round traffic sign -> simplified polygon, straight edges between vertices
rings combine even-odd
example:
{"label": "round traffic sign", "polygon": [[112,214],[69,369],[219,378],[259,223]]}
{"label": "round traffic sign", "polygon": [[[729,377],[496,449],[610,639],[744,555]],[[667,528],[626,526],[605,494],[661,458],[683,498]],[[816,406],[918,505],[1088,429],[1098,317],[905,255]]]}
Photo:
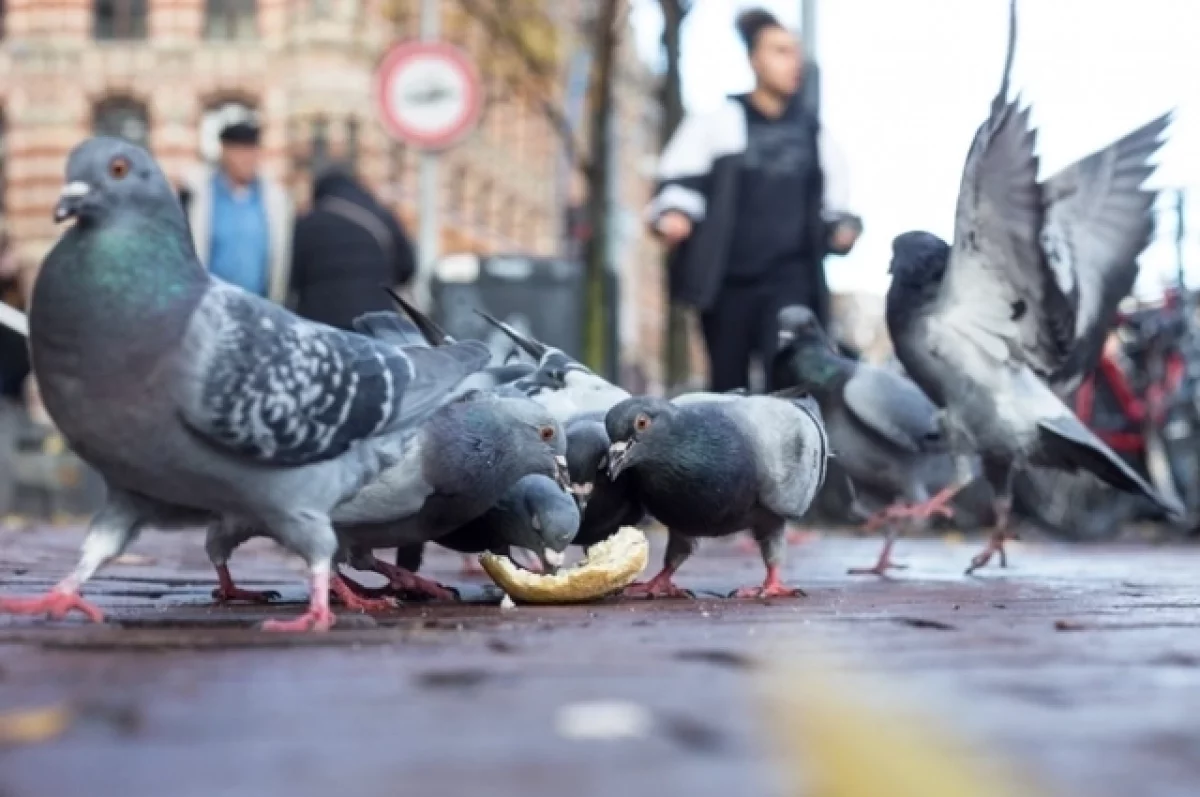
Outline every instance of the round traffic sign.
{"label": "round traffic sign", "polygon": [[424,149],[437,150],[451,147],[472,131],[482,111],[482,92],[478,73],[471,61],[458,48],[443,42],[405,42],[392,47],[382,59],[376,71],[375,98],[380,119],[390,135],[404,142]]}

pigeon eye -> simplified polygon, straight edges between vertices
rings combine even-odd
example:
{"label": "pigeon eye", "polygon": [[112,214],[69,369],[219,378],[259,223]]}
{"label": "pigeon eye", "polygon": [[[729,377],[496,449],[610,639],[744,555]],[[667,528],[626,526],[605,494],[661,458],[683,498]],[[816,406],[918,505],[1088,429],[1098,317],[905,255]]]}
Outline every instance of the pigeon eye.
{"label": "pigeon eye", "polygon": [[123,157],[117,157],[110,162],[108,170],[110,175],[115,179],[121,180],[130,172],[131,168],[129,161]]}
{"label": "pigeon eye", "polygon": [[650,418],[644,414],[639,414],[635,419],[634,424],[635,430],[639,432],[644,432],[651,424]]}
{"label": "pigeon eye", "polygon": [[543,441],[548,442],[552,441],[555,436],[555,431],[553,427],[549,426],[543,426],[540,430],[540,436]]}

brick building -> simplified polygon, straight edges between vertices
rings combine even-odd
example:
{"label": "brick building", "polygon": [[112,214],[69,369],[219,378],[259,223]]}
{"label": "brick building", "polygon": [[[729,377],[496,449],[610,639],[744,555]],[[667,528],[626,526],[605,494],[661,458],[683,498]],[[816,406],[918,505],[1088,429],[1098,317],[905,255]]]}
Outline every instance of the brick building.
{"label": "brick building", "polygon": [[[305,202],[313,163],[328,155],[354,159],[361,173],[415,231],[417,153],[386,138],[374,117],[371,97],[373,68],[388,43],[417,34],[419,0],[0,0],[0,214],[28,260],[37,262],[56,235],[50,212],[61,184],[64,156],[78,140],[93,132],[123,135],[150,147],[170,177],[179,178],[213,145],[217,116],[235,105],[252,109],[263,123],[265,170],[286,182],[301,205]],[[478,132],[445,156],[442,171],[442,251],[513,251],[550,255],[563,252],[564,200],[570,193],[569,172],[562,167],[562,143],[539,104],[512,88],[520,80],[481,60],[489,104]],[[618,89],[618,253],[625,299],[621,335],[626,358],[639,361],[654,379],[660,341],[661,291],[657,255],[635,221],[650,189],[645,163],[656,147],[654,121],[648,112],[654,86],[629,47],[622,55]],[[443,36],[481,59],[489,55],[489,34],[458,0],[443,0]],[[583,27],[570,17],[587,8],[587,0],[546,0],[545,13],[564,31]],[[563,65],[581,40],[565,33],[550,41]]]}

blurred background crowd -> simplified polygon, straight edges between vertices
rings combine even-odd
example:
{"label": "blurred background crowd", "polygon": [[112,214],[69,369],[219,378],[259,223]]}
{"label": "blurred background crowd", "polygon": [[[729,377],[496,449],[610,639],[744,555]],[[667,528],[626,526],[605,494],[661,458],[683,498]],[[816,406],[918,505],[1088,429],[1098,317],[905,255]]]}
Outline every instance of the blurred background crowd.
{"label": "blurred background crowd", "polygon": [[[711,118],[728,96],[760,86],[781,63],[793,72],[795,107],[821,131],[825,180],[820,241],[802,254],[818,285],[808,293],[847,352],[882,362],[890,356],[881,310],[890,235],[912,227],[948,231],[962,156],[996,80],[1006,4],[949,2],[662,0],[0,0],[0,289],[5,303],[23,308],[38,264],[57,235],[51,217],[67,151],[92,132],[124,137],[149,148],[178,187],[200,258],[217,275],[323,322],[346,328],[358,313],[388,307],[384,283],[408,291],[455,335],[486,337],[476,306],[568,351],[635,392],[737,386],[739,364],[711,374],[712,330],[745,326],[771,314],[750,293],[776,295],[778,286],[721,287],[708,305],[668,280],[668,266],[701,216],[687,202],[663,205],[664,186],[689,189],[663,152],[689,111]],[[1200,358],[1193,296],[1185,289],[1188,262],[1200,261],[1200,224],[1189,224],[1188,183],[1199,182],[1189,125],[1200,107],[1182,109],[1164,189],[1153,261],[1095,376],[1073,398],[1081,415],[1144,471],[1160,460],[1191,508],[1200,507],[1200,468],[1192,453],[1200,436]],[[422,184],[421,148],[388,135],[376,105],[377,69],[389,45],[425,37],[450,43],[465,53],[479,75],[481,115],[472,134],[439,155],[435,183]],[[0,513],[48,516],[90,508],[87,474],[64,453],[40,408],[21,336],[0,328]],[[1156,54],[1177,65],[1187,26],[1200,20],[1191,3],[1152,0],[1139,12],[1138,21],[1075,0],[1030,10],[1026,30],[1067,35],[1067,25],[1092,25],[1077,37],[1100,48],[1119,35],[1150,64],[1135,75],[1123,54],[1112,51],[1113,80],[1094,74],[1077,110],[1130,103],[1130,119],[1177,104],[1183,76],[1153,71]],[[1070,161],[1130,125],[1116,112],[1046,145]],[[760,29],[734,23],[749,5],[763,5],[789,32],[794,51],[755,52]],[[1053,71],[1080,83],[1072,69],[1052,69],[1053,42],[1032,32],[1024,78],[1062,107],[1054,82],[1031,77]],[[749,103],[746,126],[745,160],[769,156],[771,116]],[[435,204],[435,227],[419,236],[421,218]]]}

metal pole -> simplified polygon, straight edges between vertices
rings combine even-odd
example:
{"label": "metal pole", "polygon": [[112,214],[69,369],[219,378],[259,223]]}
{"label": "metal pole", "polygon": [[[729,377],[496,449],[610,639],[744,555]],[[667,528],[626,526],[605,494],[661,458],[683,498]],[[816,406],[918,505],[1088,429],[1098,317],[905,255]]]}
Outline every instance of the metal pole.
{"label": "metal pole", "polygon": [[801,0],[801,36],[806,58],[811,61],[817,61],[817,0]]}
{"label": "metal pole", "polygon": [[1186,270],[1184,258],[1184,253],[1186,246],[1186,220],[1185,197],[1184,189],[1180,188],[1176,194],[1176,235],[1175,239],[1177,264],[1177,278],[1182,297],[1187,297]]}
{"label": "metal pole", "polygon": [[[415,298],[418,306],[428,308],[431,302],[430,285],[433,270],[439,256],[440,241],[439,196],[439,157],[437,153],[425,152],[421,155],[419,195],[419,267],[415,287]],[[440,34],[440,0],[421,0],[420,37],[422,41],[436,41]]]}

